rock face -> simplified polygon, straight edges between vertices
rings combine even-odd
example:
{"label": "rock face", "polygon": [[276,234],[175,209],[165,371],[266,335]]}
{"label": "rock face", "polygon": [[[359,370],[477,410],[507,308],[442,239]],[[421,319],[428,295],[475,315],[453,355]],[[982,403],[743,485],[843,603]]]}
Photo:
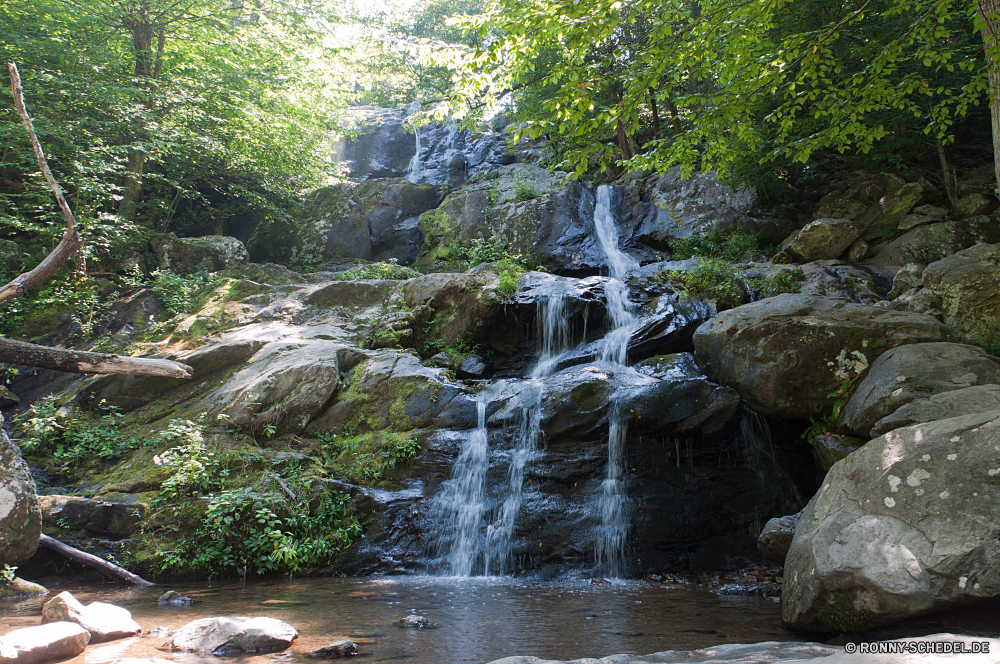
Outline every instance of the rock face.
{"label": "rock face", "polygon": [[240,266],[249,262],[249,255],[243,243],[234,237],[214,235],[192,238],[179,238],[172,234],[162,234],[154,237],[151,242],[161,269],[169,269],[178,274],[184,275],[200,271],[215,272]]}
{"label": "rock face", "polygon": [[298,633],[291,625],[276,619],[264,617],[216,617],[197,620],[187,624],[176,632],[164,646],[168,650],[193,652],[203,654],[224,655],[248,652],[275,652],[287,649],[297,637]]}
{"label": "rock face", "polygon": [[926,398],[914,399],[880,420],[872,427],[871,436],[880,436],[894,429],[911,425],[1000,409],[1000,385],[979,385],[951,391],[942,392]]}
{"label": "rock face", "polygon": [[1000,242],[1000,229],[996,219],[985,216],[977,216],[972,218],[921,225],[883,246],[876,255],[866,262],[876,265],[905,265],[909,263],[921,263],[926,264],[943,259],[959,251],[980,243],[991,243]]}
{"label": "rock face", "polygon": [[42,518],[34,481],[27,466],[21,457],[19,448],[12,443],[2,428],[3,418],[0,414],[0,565],[14,563],[31,557],[35,552],[41,532]]}
{"label": "rock face", "polygon": [[1000,244],[980,244],[930,264],[923,272],[918,291],[905,293],[891,304],[895,309],[926,313],[940,319],[960,341],[977,345],[1000,346],[1000,316],[996,315],[1000,302]]}
{"label": "rock face", "polygon": [[799,292],[804,294],[847,299],[856,303],[873,305],[886,299],[889,290],[893,283],[892,271],[881,267],[846,263],[838,260],[822,260],[808,263],[801,266],[803,277]]}
{"label": "rock face", "polygon": [[1000,554],[1000,507],[997,503],[996,443],[1000,412],[996,410],[897,429],[867,444],[831,468],[821,488],[802,513],[786,560],[782,600],[783,620],[797,628],[819,631],[857,631],[910,616],[1000,595],[1000,572],[994,562]]}
{"label": "rock face", "polygon": [[867,375],[855,389],[840,414],[838,425],[866,439],[877,422],[913,400],[944,392],[970,387],[975,385],[1000,384],[1000,359],[991,356],[979,347],[952,343],[924,343],[897,347],[882,354],[872,365]]}
{"label": "rock face", "polygon": [[91,643],[99,643],[128,638],[141,633],[141,626],[131,618],[131,614],[127,609],[96,601],[84,607],[70,592],[63,592],[44,604],[42,615],[42,624],[67,622],[79,624],[91,634]]}
{"label": "rock face", "polygon": [[866,371],[869,363],[889,349],[904,344],[948,340],[948,329],[929,316],[888,311],[884,308],[850,303],[842,300],[805,295],[784,294],[723,312],[699,328],[693,338],[697,361],[710,379],[733,388],[760,413],[787,418],[808,418],[824,412],[831,405],[827,395],[837,390],[843,379],[836,372],[848,372],[851,378]]}
{"label": "rock face", "polygon": [[67,622],[54,623],[14,630],[0,638],[0,664],[34,664],[71,658],[83,653],[91,638],[90,633],[78,624]]}

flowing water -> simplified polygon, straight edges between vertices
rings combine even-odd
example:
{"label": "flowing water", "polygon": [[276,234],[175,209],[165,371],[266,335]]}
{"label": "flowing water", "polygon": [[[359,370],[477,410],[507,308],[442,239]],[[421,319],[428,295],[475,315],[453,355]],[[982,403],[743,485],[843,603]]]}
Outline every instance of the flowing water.
{"label": "flowing water", "polygon": [[417,184],[421,182],[421,140],[419,128],[414,128],[415,142],[415,153],[408,165],[406,179],[412,183]]}
{"label": "flowing water", "polygon": [[[315,662],[308,653],[336,640],[348,638],[358,644],[360,662],[404,661],[413,664],[481,663],[516,654],[563,659],[698,648],[724,643],[798,639],[795,634],[781,628],[779,603],[755,597],[725,597],[697,587],[663,587],[644,582],[618,582],[608,585],[593,585],[587,582],[536,583],[507,578],[444,579],[437,577],[388,577],[380,578],[309,578],[286,580],[184,584],[129,590],[106,586],[56,586],[53,591],[71,590],[82,602],[103,601],[126,607],[146,631],[159,625],[174,630],[195,619],[212,616],[268,616],[286,621],[301,633],[290,649],[282,653],[226,658],[245,664]],[[209,658],[156,650],[166,639],[147,636],[93,646],[70,664],[102,664],[121,657],[161,657],[183,664],[205,664]],[[43,598],[0,602],[0,633],[40,623]],[[189,607],[157,606],[156,599],[167,589],[178,590],[196,601]],[[396,622],[412,613],[425,616],[431,624],[427,629],[402,629]]]}

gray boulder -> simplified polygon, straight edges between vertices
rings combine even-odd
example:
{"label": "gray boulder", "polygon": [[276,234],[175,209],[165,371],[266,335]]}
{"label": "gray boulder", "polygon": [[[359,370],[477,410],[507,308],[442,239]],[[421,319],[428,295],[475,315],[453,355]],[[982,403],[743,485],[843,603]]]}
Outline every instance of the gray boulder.
{"label": "gray boulder", "polygon": [[758,538],[757,544],[758,552],[767,559],[780,565],[783,564],[794,535],[798,514],[771,518],[765,525]]}
{"label": "gray boulder", "polygon": [[911,182],[903,185],[897,190],[875,201],[861,216],[858,221],[865,229],[861,237],[865,240],[873,240],[884,236],[896,230],[900,221],[922,200],[924,193],[922,184],[916,182]]}
{"label": "gray boulder", "polygon": [[964,194],[954,206],[951,212],[952,216],[958,218],[966,218],[986,214],[988,213],[991,207],[995,207],[995,200],[977,192]]}
{"label": "gray boulder", "polygon": [[95,499],[54,494],[39,497],[44,523],[50,527],[60,524],[66,528],[119,539],[129,537],[138,532],[140,523],[147,509],[147,505],[141,502],[116,500],[107,498]]}
{"label": "gray boulder", "polygon": [[67,622],[53,623],[13,630],[0,638],[0,664],[35,664],[72,658],[84,652],[91,638],[90,633],[78,624]]}
{"label": "gray boulder", "polygon": [[866,262],[875,265],[893,265],[898,266],[914,263],[928,264],[942,259],[959,251],[980,243],[1000,242],[1000,227],[994,218],[983,216],[977,216],[966,219],[927,224],[915,227],[898,238],[878,248],[878,253]]}
{"label": "gray boulder", "polygon": [[192,604],[193,600],[189,597],[181,595],[179,592],[170,590],[166,592],[158,598],[157,603],[160,605],[187,606]]}
{"label": "gray boulder", "polygon": [[908,263],[898,270],[893,279],[892,288],[886,299],[894,299],[919,284],[922,278],[922,272],[926,268],[926,264],[916,263]]}
{"label": "gray boulder", "polygon": [[844,458],[856,449],[856,445],[850,445],[849,442],[859,443],[864,442],[856,439],[845,439],[841,436],[826,434],[818,435],[812,448],[813,455],[817,462],[824,471],[828,471],[836,462]]}
{"label": "gray boulder", "polygon": [[973,386],[951,391],[940,392],[929,397],[915,399],[898,408],[893,412],[879,420],[871,429],[871,436],[880,436],[895,429],[911,425],[1000,409],[1000,385],[990,384]]}
{"label": "gray boulder", "polygon": [[940,393],[979,385],[1000,383],[1000,359],[991,356],[979,347],[952,343],[923,343],[903,346],[892,349],[879,356],[863,379],[854,390],[839,416],[837,425],[867,439],[875,423],[910,401]]}
{"label": "gray boulder", "polygon": [[799,287],[799,292],[804,294],[847,299],[852,302],[864,304],[875,304],[886,299],[892,276],[891,270],[880,267],[848,263],[838,260],[822,260],[808,263],[801,266],[803,277]]}
{"label": "gray boulder", "polygon": [[243,653],[277,652],[287,649],[298,636],[298,632],[290,625],[277,619],[265,617],[231,617],[226,616],[205,618],[190,622],[177,631],[164,645],[165,649],[215,655],[225,655]]}
{"label": "gray boulder", "polygon": [[13,444],[2,427],[4,418],[0,414],[0,565],[14,563],[31,557],[37,548],[42,525],[42,515],[36,492],[35,484],[26,463],[22,459],[19,448]]}
{"label": "gray boulder", "polygon": [[419,615],[409,615],[398,621],[401,626],[411,628],[421,628],[425,627],[429,624],[426,617]]}
{"label": "gray boulder", "polygon": [[996,313],[1000,290],[1000,244],[979,244],[930,264],[923,272],[919,289],[899,297],[891,304],[895,309],[926,313],[940,319],[959,340],[975,345],[1000,346],[1000,317]]}
{"label": "gray boulder", "polygon": [[835,259],[846,251],[865,229],[863,222],[846,219],[820,218],[811,222],[804,227],[799,232],[784,249],[792,258],[799,262],[807,262],[818,260]]}
{"label": "gray boulder", "polygon": [[698,328],[693,338],[697,361],[709,379],[733,388],[758,412],[779,417],[805,419],[826,412],[831,405],[827,395],[837,390],[846,377],[853,378],[867,371],[869,363],[886,351],[899,345],[947,340],[949,331],[930,316],[889,311],[884,308],[850,303],[844,300],[796,294],[784,294],[723,312]]}
{"label": "gray boulder", "polygon": [[233,237],[218,235],[188,238],[179,238],[173,234],[159,234],[150,241],[161,269],[169,269],[178,274],[185,275],[199,271],[212,272],[235,268],[249,262],[249,255],[245,246],[241,241]]}
{"label": "gray boulder", "polygon": [[311,654],[312,657],[320,658],[339,657],[345,657],[359,654],[356,644],[350,640],[340,640],[327,645],[315,650]]}
{"label": "gray boulder", "polygon": [[692,337],[697,328],[714,314],[712,307],[703,301],[670,294],[659,296],[649,303],[639,318],[639,322],[629,339],[627,353],[630,362],[636,362],[650,357],[693,350]]}
{"label": "gray boulder", "polygon": [[813,218],[837,218],[858,219],[874,204],[883,198],[896,192],[906,183],[903,179],[893,174],[880,173],[872,176],[854,180],[844,189],[832,192],[821,199]]}
{"label": "gray boulder", "polygon": [[904,618],[1000,595],[1000,569],[993,563],[1000,555],[1000,510],[996,498],[997,468],[996,449],[1000,410],[900,428],[865,445],[832,467],[819,491],[802,512],[785,564],[782,604],[783,621],[798,629],[831,632],[859,631]]}
{"label": "gray boulder", "polygon": [[67,622],[79,624],[91,634],[90,643],[100,643],[127,638],[140,634],[142,630],[140,625],[132,619],[130,612],[126,609],[102,602],[94,602],[86,606],[82,605],[70,592],[62,592],[44,604],[42,611],[42,624]]}

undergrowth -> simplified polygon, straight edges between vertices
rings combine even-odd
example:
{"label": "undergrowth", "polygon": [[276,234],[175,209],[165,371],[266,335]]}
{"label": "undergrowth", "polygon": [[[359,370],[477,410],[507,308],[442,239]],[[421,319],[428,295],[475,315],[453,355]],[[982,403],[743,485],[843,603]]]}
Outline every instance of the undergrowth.
{"label": "undergrowth", "polygon": [[672,243],[672,260],[683,260],[694,257],[699,257],[724,260],[730,262],[739,262],[743,260],[747,253],[759,253],[768,258],[776,253],[776,248],[771,246],[761,247],[758,234],[754,231],[735,230],[725,235],[716,225],[711,230],[705,233],[696,233],[686,237],[674,239]]}
{"label": "undergrowth", "polygon": [[701,259],[697,267],[690,270],[663,270],[654,275],[653,279],[662,283],[669,284],[682,292],[684,296],[715,302],[719,309],[733,308],[742,304],[752,297],[765,298],[784,293],[798,293],[804,276],[800,268],[777,271],[767,277],[747,278],[743,272],[734,265],[723,260]]}
{"label": "undergrowth", "polygon": [[340,272],[333,275],[333,279],[349,281],[365,279],[378,280],[404,280],[422,276],[419,272],[410,268],[398,265],[396,258],[392,258],[387,261],[366,265],[353,270]]}
{"label": "undergrowth", "polygon": [[93,459],[108,460],[117,459],[129,451],[139,448],[143,444],[140,440],[121,431],[121,421],[123,416],[116,407],[107,405],[102,400],[100,407],[102,414],[83,413],[74,415],[59,415],[55,398],[50,396],[40,399],[15,419],[18,432],[25,436],[19,440],[20,447],[29,455],[38,457],[52,456],[65,467]]}

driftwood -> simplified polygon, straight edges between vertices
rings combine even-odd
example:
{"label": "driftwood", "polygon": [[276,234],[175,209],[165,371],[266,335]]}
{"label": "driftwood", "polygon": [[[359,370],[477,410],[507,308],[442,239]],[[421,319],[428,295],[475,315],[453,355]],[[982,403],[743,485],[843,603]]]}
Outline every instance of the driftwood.
{"label": "driftwood", "polygon": [[7,363],[45,368],[74,373],[118,374],[159,376],[177,378],[192,378],[193,370],[190,366],[170,360],[162,359],[139,358],[48,347],[8,339],[0,338],[0,360]]}
{"label": "driftwood", "polygon": [[91,554],[79,550],[44,534],[40,535],[39,545],[59,553],[81,564],[96,568],[106,575],[137,585],[149,586],[154,584],[120,567]]}
{"label": "driftwood", "polygon": [[22,87],[16,64],[12,62],[8,64],[10,74],[14,103],[34,150],[37,162],[67,221],[67,227],[59,244],[39,265],[32,270],[18,276],[0,289],[0,304],[22,295],[30,288],[37,285],[53,275],[66,260],[81,247],[83,243],[79,235],[77,223],[67,202],[47,163],[44,153],[24,104]]}
{"label": "driftwood", "polygon": [[[193,374],[191,367],[171,360],[125,357],[115,355],[51,348],[0,338],[0,362],[46,368],[77,373],[144,375],[191,378]],[[50,169],[23,100],[23,92],[16,64],[12,62],[8,64],[15,106],[33,147],[38,164],[67,222],[63,237],[55,249],[33,270],[22,274],[0,288],[0,304],[23,295],[30,288],[51,277],[66,260],[82,246],[75,218]]]}

